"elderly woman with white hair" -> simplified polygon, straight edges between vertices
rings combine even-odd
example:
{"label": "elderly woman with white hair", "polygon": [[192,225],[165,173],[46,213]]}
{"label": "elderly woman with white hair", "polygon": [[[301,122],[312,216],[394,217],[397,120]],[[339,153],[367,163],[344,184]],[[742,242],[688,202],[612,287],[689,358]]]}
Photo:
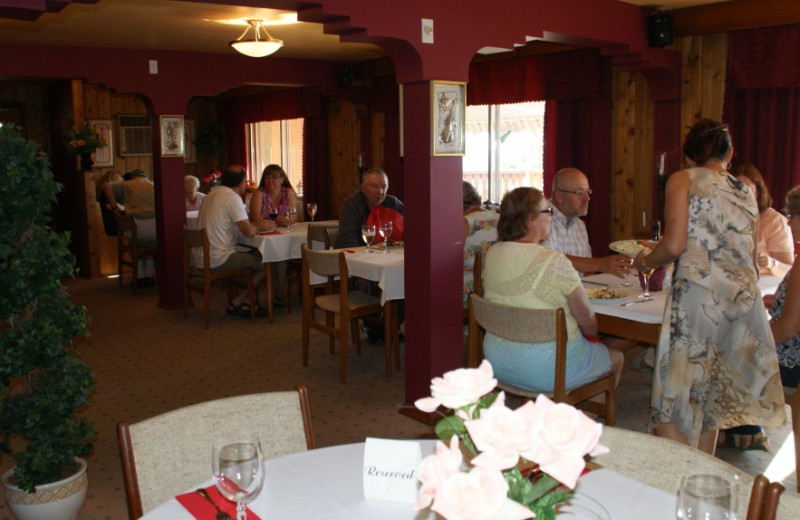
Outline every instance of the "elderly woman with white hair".
{"label": "elderly woman with white hair", "polygon": [[200,181],[196,176],[188,175],[185,178],[186,208],[186,211],[195,211],[199,210],[201,204],[206,195],[200,192],[199,193]]}

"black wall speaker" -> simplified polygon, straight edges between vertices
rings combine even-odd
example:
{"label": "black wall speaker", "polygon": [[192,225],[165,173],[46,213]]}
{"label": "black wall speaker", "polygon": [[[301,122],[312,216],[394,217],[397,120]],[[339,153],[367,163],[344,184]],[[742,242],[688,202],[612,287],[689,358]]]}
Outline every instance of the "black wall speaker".
{"label": "black wall speaker", "polygon": [[353,81],[353,77],[352,68],[348,66],[340,66],[338,69],[338,86],[343,87],[347,87],[352,86]]}
{"label": "black wall speaker", "polygon": [[651,47],[664,47],[673,43],[673,16],[668,12],[660,12],[649,15],[647,20],[648,44]]}

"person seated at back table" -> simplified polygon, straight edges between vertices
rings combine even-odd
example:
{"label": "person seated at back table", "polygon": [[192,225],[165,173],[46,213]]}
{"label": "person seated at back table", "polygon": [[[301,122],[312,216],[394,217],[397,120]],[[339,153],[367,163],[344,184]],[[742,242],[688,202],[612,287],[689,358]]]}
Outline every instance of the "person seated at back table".
{"label": "person seated at back table", "polygon": [[199,210],[201,204],[206,195],[199,192],[200,181],[195,175],[187,175],[184,182],[185,186],[186,200],[185,199],[186,211],[195,211]]}
{"label": "person seated at back table", "polygon": [[[549,233],[552,208],[541,192],[536,188],[520,187],[506,194],[502,199],[497,229],[499,241],[488,250],[483,273],[485,298],[490,301],[516,307],[535,309],[565,309],[568,336],[566,376],[566,388],[570,389],[595,379],[610,370],[618,384],[625,357],[621,352],[608,348],[597,340],[598,324],[576,270],[563,254],[540,246]],[[483,346],[485,358],[490,361],[498,379],[516,386],[537,391],[552,391],[554,384],[555,342],[522,344],[505,340],[487,333]]]}
{"label": "person seated at back table", "polygon": [[[240,164],[227,167],[220,179],[220,185],[214,187],[206,196],[199,210],[198,223],[200,228],[205,228],[209,243],[210,266],[212,270],[248,268],[254,271],[253,282],[256,288],[265,281],[265,272],[262,266],[262,257],[259,250],[253,249],[245,252],[237,250],[238,234],[250,237],[255,235],[258,231],[274,229],[275,223],[271,221],[264,221],[257,226],[250,223],[241,195],[245,191],[247,180],[245,169]],[[231,300],[226,310],[226,314],[250,318],[250,311],[247,290],[243,290]],[[259,306],[256,313],[259,316],[266,316],[266,309]]]}
{"label": "person seated at back table", "polygon": [[387,194],[389,183],[387,174],[379,168],[372,168],[362,173],[360,190],[347,197],[343,202],[340,210],[338,235],[334,247],[338,249],[343,248],[365,246],[362,236],[362,227],[369,221],[375,224],[377,229],[378,222],[376,218],[388,220],[392,219],[393,227],[392,240],[401,240],[403,235],[403,221],[404,205],[398,198]]}
{"label": "person seated at back table", "polygon": [[463,308],[467,307],[468,296],[474,289],[474,278],[473,269],[476,255],[478,251],[486,253],[491,245],[497,241],[497,232],[496,228],[499,215],[495,212],[482,207],[480,195],[470,182],[462,181],[463,195],[463,272],[463,283],[462,298]]}
{"label": "person seated at back table", "polygon": [[[377,232],[378,223],[383,220],[391,220],[393,224],[392,240],[402,240],[404,223],[403,219],[404,205],[398,198],[387,194],[389,183],[387,174],[379,168],[372,168],[362,173],[360,190],[349,196],[343,201],[340,211],[338,235],[334,245],[335,249],[364,246],[366,245],[362,237],[362,228],[368,221],[375,224]],[[367,324],[365,325],[370,343],[377,344],[384,338],[383,326]],[[398,324],[404,323],[404,301],[397,302]],[[370,292],[377,293],[379,290],[376,282],[370,282]]]}
{"label": "person seated at back table", "polygon": [[558,171],[554,177],[551,198],[551,203],[554,210],[550,225],[550,235],[543,245],[548,248],[565,254],[575,268],[580,273],[590,273],[599,272],[612,274],[621,278],[625,276],[631,264],[631,260],[623,255],[617,254],[601,257],[593,257],[585,223],[579,218],[587,215],[592,191],[587,177],[583,172],[575,168],[568,167]]}

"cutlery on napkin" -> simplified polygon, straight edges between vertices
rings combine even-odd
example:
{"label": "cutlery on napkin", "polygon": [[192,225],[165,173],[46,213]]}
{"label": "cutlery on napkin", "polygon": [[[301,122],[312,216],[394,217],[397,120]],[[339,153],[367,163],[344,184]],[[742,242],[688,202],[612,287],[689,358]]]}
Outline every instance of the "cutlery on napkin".
{"label": "cutlery on napkin", "polygon": [[277,230],[272,230],[274,231],[263,231],[258,233],[258,235],[264,236],[267,235],[278,235],[282,234],[281,232]]}
{"label": "cutlery on napkin", "polygon": [[[218,511],[211,502],[212,501],[216,504],[219,509],[230,516],[230,518],[236,518],[236,504],[224,498],[214,484],[203,489],[211,499],[210,501],[196,491],[186,493],[176,496],[176,500],[197,520],[213,520],[217,518]],[[248,520],[260,520],[259,516],[252,512],[249,506],[246,511]]]}
{"label": "cutlery on napkin", "polygon": [[608,286],[608,284],[606,283],[599,282],[588,280],[583,279],[581,283],[590,284],[601,286]]}

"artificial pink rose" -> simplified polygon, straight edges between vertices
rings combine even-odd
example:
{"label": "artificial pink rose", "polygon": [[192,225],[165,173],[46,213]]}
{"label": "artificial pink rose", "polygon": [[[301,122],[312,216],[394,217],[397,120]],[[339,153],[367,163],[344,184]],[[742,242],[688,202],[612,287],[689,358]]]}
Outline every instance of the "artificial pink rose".
{"label": "artificial pink rose", "polygon": [[502,470],[509,469],[517,465],[521,453],[527,452],[535,447],[533,433],[535,426],[531,421],[536,418],[530,411],[535,405],[530,401],[516,410],[512,410],[505,406],[504,401],[505,394],[501,392],[493,404],[488,408],[481,411],[480,418],[464,422],[465,426],[476,447],[481,453],[472,460],[472,464],[491,470]]}
{"label": "artificial pink rose", "polygon": [[418,494],[418,499],[413,506],[415,510],[424,509],[430,505],[439,488],[450,475],[459,471],[462,463],[462,454],[459,447],[459,438],[454,435],[451,439],[449,449],[443,442],[437,442],[434,455],[429,456],[422,460],[418,468],[418,478],[421,484]]}
{"label": "artificial pink rose", "polygon": [[584,456],[599,446],[600,452],[606,449],[598,444],[602,432],[602,425],[590,419],[571,405],[553,402],[541,393],[537,398],[531,419],[534,426],[533,435],[536,446],[531,450],[522,454],[525,458],[540,465],[541,470],[570,488],[574,488],[580,475],[585,467]]}
{"label": "artificial pink rose", "polygon": [[476,466],[468,473],[455,473],[450,475],[437,492],[431,509],[448,520],[521,520],[533,518],[533,513],[525,507],[507,497],[508,485],[500,471],[490,471]]}
{"label": "artificial pink rose", "polygon": [[420,410],[430,413],[435,411],[441,405],[451,409],[458,409],[477,402],[480,398],[493,390],[497,384],[497,380],[493,378],[493,371],[490,363],[485,359],[477,369],[459,369],[445,373],[442,377],[433,378],[431,384],[431,397],[419,399],[415,402],[415,406]]}

